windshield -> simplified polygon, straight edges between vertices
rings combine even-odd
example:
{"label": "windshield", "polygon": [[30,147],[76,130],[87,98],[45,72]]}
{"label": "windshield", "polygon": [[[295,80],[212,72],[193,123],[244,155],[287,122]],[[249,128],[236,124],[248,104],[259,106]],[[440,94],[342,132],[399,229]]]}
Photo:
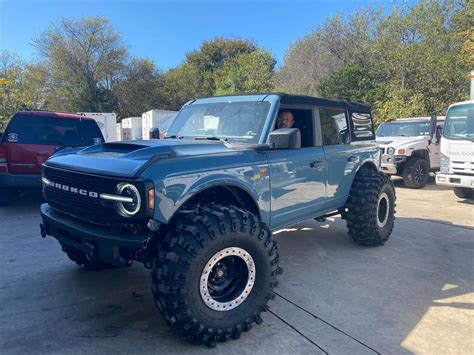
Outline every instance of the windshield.
{"label": "windshield", "polygon": [[385,123],[380,125],[376,132],[376,137],[390,137],[405,136],[409,137],[418,136],[430,136],[430,122],[395,122],[393,123]]}
{"label": "windshield", "polygon": [[179,113],[171,125],[167,133],[167,137],[182,137],[220,139],[243,142],[254,143],[258,143],[271,103],[263,101],[257,102],[228,102],[201,104],[194,104],[184,107]]}
{"label": "windshield", "polygon": [[463,139],[474,140],[474,104],[470,103],[470,104],[459,105],[451,107],[448,111],[445,123],[444,132],[444,137],[454,139]]}
{"label": "windshield", "polygon": [[36,144],[44,144],[74,146],[88,146],[103,142],[103,136],[98,126],[94,120],[88,119],[76,119],[51,116],[24,114],[16,114],[12,119],[4,135],[3,140],[11,143]]}

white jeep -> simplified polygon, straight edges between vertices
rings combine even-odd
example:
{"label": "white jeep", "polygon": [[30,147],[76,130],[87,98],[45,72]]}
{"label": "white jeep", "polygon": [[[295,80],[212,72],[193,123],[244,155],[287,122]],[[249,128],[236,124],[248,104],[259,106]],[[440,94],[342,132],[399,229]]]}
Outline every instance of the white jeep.
{"label": "white jeep", "polygon": [[442,130],[444,123],[444,117],[434,117],[427,117],[405,118],[386,123],[381,124],[377,130],[376,135],[376,140],[382,150],[381,165],[381,171],[387,174],[402,176],[405,186],[411,188],[423,188],[428,182],[430,171],[438,171],[440,167],[440,141]]}

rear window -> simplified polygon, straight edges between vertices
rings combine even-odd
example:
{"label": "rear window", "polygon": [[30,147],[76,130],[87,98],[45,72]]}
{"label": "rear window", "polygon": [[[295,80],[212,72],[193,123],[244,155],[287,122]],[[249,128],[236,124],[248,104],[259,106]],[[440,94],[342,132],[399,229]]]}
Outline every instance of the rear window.
{"label": "rear window", "polygon": [[103,142],[103,136],[95,121],[87,119],[74,119],[51,116],[39,116],[24,114],[18,114],[13,117],[4,134],[3,141],[13,143],[36,144],[56,144],[70,146],[88,146]]}
{"label": "rear window", "polygon": [[371,140],[375,139],[374,131],[373,126],[372,119],[370,113],[365,113],[351,112],[350,117],[351,117],[352,131],[352,140],[355,141]]}

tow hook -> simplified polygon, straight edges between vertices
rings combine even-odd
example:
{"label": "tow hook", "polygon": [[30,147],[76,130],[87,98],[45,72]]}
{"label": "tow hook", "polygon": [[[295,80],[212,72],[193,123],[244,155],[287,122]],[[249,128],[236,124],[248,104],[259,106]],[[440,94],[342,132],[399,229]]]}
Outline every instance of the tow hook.
{"label": "tow hook", "polygon": [[88,249],[86,253],[85,251],[85,256],[88,261],[92,261],[96,258],[95,247],[94,245],[88,242],[86,242],[85,245],[87,248]]}
{"label": "tow hook", "polygon": [[146,239],[143,243],[143,248],[140,250],[136,252],[135,257],[137,261],[142,262],[145,268],[150,269],[152,268],[153,259],[155,254],[154,251],[155,247],[157,244],[154,237],[151,237]]}
{"label": "tow hook", "polygon": [[41,236],[42,238],[46,238],[47,235],[46,230],[46,226],[42,223],[40,223],[40,230]]}

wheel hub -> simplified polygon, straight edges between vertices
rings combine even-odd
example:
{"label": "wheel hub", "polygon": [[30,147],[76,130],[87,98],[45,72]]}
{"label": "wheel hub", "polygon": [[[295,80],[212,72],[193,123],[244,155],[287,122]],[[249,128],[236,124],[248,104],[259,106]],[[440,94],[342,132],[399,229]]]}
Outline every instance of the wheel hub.
{"label": "wheel hub", "polygon": [[381,228],[383,228],[386,224],[388,220],[389,214],[389,199],[387,193],[383,192],[379,197],[377,207],[377,225]]}
{"label": "wheel hub", "polygon": [[424,174],[424,170],[422,166],[418,166],[415,170],[414,173],[414,177],[416,182],[419,183],[423,180]]}
{"label": "wheel hub", "polygon": [[208,261],[202,271],[200,281],[200,294],[203,301],[209,308],[218,311],[227,311],[235,308],[245,301],[252,289],[255,282],[256,272],[255,265],[252,256],[242,248],[234,247],[223,249],[212,256]]}
{"label": "wheel hub", "polygon": [[219,279],[220,279],[224,278],[226,274],[224,270],[222,269],[218,269],[216,273],[216,277]]}

